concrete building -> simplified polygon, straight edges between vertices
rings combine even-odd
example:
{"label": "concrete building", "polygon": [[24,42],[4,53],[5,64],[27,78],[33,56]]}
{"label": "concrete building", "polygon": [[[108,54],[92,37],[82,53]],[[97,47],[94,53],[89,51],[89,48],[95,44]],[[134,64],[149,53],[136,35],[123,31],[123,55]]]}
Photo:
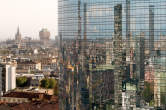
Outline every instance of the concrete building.
{"label": "concrete building", "polygon": [[16,88],[16,66],[9,64],[0,64],[0,92],[3,93],[4,93]]}

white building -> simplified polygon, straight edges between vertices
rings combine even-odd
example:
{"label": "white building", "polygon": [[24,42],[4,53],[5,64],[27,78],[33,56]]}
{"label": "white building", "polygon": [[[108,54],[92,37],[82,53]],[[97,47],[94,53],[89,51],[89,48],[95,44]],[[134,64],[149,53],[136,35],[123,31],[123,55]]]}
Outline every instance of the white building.
{"label": "white building", "polygon": [[16,88],[16,67],[11,65],[6,65],[6,93],[8,91]]}
{"label": "white building", "polygon": [[129,80],[125,81],[123,85],[122,100],[122,110],[132,110],[136,109],[136,102],[137,98],[136,100],[136,94],[137,88],[136,81],[134,80]]}
{"label": "white building", "polygon": [[0,64],[0,90],[1,94],[9,91],[16,88],[16,66],[9,64]]}

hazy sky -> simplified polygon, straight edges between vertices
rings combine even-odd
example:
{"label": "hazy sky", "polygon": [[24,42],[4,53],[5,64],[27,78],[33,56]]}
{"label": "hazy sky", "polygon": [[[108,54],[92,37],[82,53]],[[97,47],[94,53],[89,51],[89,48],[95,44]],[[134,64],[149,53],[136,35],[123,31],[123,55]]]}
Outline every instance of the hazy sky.
{"label": "hazy sky", "polygon": [[20,30],[23,37],[28,36],[32,37],[33,38],[38,38],[38,34],[41,29],[43,28],[47,28],[51,33],[51,38],[54,38],[55,35],[57,35],[57,1],[59,0],[0,0],[0,40],[10,38],[14,38],[18,25],[20,28]]}

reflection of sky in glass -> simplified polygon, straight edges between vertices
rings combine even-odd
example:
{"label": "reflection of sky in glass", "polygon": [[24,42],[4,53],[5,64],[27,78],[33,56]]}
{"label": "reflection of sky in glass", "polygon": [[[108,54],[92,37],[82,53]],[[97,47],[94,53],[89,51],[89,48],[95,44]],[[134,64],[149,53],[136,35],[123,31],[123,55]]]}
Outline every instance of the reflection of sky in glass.
{"label": "reflection of sky in glass", "polygon": [[[106,37],[108,38],[113,37],[114,29],[114,6],[120,3],[122,3],[122,32],[124,39],[126,36],[126,0],[81,0],[81,15],[82,31],[81,35],[83,36],[83,25],[84,21],[83,16],[83,3],[87,3],[87,34],[88,38],[93,38]],[[150,5],[154,5],[154,26],[155,30],[154,35],[155,33],[155,38],[159,38],[160,35],[166,35],[166,31],[165,33],[166,27],[166,0],[131,0],[130,3],[130,24],[131,30],[133,37],[140,34],[140,32],[145,32],[145,37],[148,38],[149,36],[149,7]],[[63,16],[64,18],[63,23],[63,27],[64,35],[66,35],[66,37],[76,37],[78,29],[78,8],[77,4],[78,0],[64,0],[65,9],[63,9],[65,14]]]}

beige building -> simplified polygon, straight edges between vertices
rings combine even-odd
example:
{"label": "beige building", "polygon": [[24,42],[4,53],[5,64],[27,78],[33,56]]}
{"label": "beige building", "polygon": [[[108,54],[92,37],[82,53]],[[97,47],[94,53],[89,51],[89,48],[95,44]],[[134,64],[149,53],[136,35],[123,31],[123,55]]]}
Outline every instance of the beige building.
{"label": "beige building", "polygon": [[17,73],[23,72],[24,73],[29,72],[27,71],[41,70],[41,63],[40,62],[28,61],[20,61],[22,62],[17,62]]}
{"label": "beige building", "polygon": [[50,39],[50,33],[47,29],[43,28],[39,33],[40,40],[42,44],[46,46],[47,44],[48,46],[48,42]]}

